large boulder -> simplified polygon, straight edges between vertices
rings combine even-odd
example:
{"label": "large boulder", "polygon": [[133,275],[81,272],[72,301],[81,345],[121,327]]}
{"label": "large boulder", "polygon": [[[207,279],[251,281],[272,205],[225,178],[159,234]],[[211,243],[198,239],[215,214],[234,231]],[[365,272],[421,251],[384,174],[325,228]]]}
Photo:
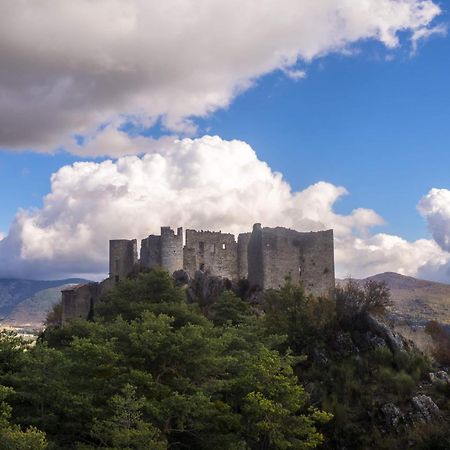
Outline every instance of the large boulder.
{"label": "large boulder", "polygon": [[422,394],[414,397],[411,400],[415,413],[414,415],[418,422],[427,423],[431,422],[434,417],[439,414],[439,408],[430,397]]}
{"label": "large boulder", "polygon": [[[373,315],[367,315],[364,320],[367,331],[380,338],[383,339],[386,344],[392,352],[405,351],[411,350],[414,346],[412,342],[408,340],[398,333],[393,330],[389,325],[384,322],[379,318]],[[377,344],[380,345],[379,338]]]}
{"label": "large boulder", "polygon": [[429,379],[431,383],[436,384],[450,384],[450,378],[447,372],[443,370],[441,370],[442,371],[428,373]]}
{"label": "large boulder", "polygon": [[389,428],[396,429],[403,422],[404,418],[402,412],[395,404],[391,403],[386,403],[380,408],[383,414],[386,422]]}

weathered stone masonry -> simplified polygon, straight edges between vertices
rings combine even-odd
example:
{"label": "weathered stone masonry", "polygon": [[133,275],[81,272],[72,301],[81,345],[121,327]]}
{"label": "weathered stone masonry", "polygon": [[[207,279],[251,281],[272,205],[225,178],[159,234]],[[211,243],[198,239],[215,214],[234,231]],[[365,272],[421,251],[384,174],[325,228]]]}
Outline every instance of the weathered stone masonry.
{"label": "weathered stone masonry", "polygon": [[282,227],[270,228],[255,224],[251,233],[239,234],[237,242],[234,235],[221,232],[186,230],[186,241],[183,247],[183,229],[178,227],[176,234],[170,227],[161,227],[161,235],[151,235],[141,241],[140,259],[138,259],[136,240],[110,240],[110,276],[101,283],[92,283],[63,291],[63,323],[71,318],[88,316],[100,295],[131,274],[157,266],[164,268],[170,273],[184,269],[192,279],[198,270],[235,281],[246,277],[251,285],[264,290],[281,287],[288,275],[296,283],[302,283],[307,292],[319,296],[331,296],[335,286],[334,265],[334,249],[333,230],[314,232],[300,232]]}
{"label": "weathered stone masonry", "polygon": [[299,232],[281,227],[273,228],[262,228],[260,224],[255,224],[248,245],[248,279],[251,285],[257,285],[263,289],[278,288],[283,282],[286,276],[290,276],[294,283],[302,283],[306,291],[318,296],[328,296],[334,288],[334,253],[333,234],[332,230],[316,232]]}

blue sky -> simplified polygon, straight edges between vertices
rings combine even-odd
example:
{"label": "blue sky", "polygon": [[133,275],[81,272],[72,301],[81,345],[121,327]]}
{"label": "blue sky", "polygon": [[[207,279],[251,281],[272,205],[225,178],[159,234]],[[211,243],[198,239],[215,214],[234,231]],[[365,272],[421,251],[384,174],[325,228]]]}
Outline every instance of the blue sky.
{"label": "blue sky", "polygon": [[[343,0],[266,0],[262,3],[252,0],[206,1],[200,14],[194,2],[176,2],[177,14],[167,14],[171,1],[133,0],[95,2],[62,0],[51,6],[29,0],[13,3],[0,1],[0,62],[0,276],[54,277],[61,276],[101,276],[107,269],[107,239],[122,237],[144,237],[164,225],[222,229],[237,232],[248,229],[255,221],[301,229],[334,228],[337,274],[363,276],[387,270],[450,282],[450,127],[450,61],[449,14],[440,0],[368,0],[360,3]],[[281,183],[276,173],[281,173],[286,183]]]}
{"label": "blue sky", "polygon": [[218,113],[204,124],[212,132],[227,138],[238,138],[250,143],[271,167],[283,173],[294,188],[303,188],[322,179],[346,187],[351,194],[336,205],[343,211],[362,206],[376,209],[388,222],[387,231],[414,239],[427,235],[425,222],[416,211],[417,202],[432,187],[450,188],[450,77],[450,38],[437,37],[424,44],[414,56],[407,51],[396,53],[393,61],[384,61],[389,52],[374,43],[359,46],[361,54],[355,57],[331,56],[319,60],[309,67],[307,79],[293,82],[279,73],[264,78],[256,87],[239,98],[230,109]]}

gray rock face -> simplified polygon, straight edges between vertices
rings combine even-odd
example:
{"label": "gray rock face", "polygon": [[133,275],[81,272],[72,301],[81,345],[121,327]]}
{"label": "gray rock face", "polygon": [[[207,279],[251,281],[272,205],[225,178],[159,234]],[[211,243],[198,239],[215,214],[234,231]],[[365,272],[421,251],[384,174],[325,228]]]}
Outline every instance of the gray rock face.
{"label": "gray rock face", "polygon": [[229,279],[216,276],[212,276],[208,272],[204,272],[199,270],[195,274],[194,278],[190,282],[187,291],[188,297],[190,301],[195,301],[202,305],[207,305],[213,303],[226,289],[230,289],[232,285]]}
{"label": "gray rock face", "polygon": [[434,384],[450,384],[450,378],[447,372],[443,370],[434,373],[432,372],[428,374],[429,381]]}
{"label": "gray rock face", "polygon": [[413,397],[411,401],[415,411],[415,416],[419,422],[426,423],[430,423],[434,416],[440,413],[438,407],[429,396],[423,395],[417,395],[419,396]]}
{"label": "gray rock face", "polygon": [[371,332],[367,332],[366,334],[365,332],[364,339],[365,339],[367,344],[370,348],[375,349],[383,347],[386,347],[386,343],[384,339],[379,336],[378,336]]}
{"label": "gray rock face", "polygon": [[436,372],[436,374],[435,374],[438,380],[445,382],[450,383],[450,378],[447,372],[443,370]]}
{"label": "gray rock face", "polygon": [[368,331],[383,339],[392,352],[405,351],[410,350],[412,346],[411,342],[406,339],[398,333],[397,333],[390,327],[379,319],[372,315],[368,315],[365,319],[366,324]]}
{"label": "gray rock face", "polygon": [[188,285],[191,279],[187,271],[183,270],[178,270],[173,273],[173,277],[177,285],[180,286]]}
{"label": "gray rock face", "polygon": [[397,406],[392,403],[387,403],[382,406],[381,410],[385,418],[387,425],[391,428],[396,429],[401,422],[402,424],[404,417],[401,411]]}
{"label": "gray rock face", "polygon": [[345,333],[339,333],[336,338],[333,344],[333,347],[337,353],[343,357],[351,355],[355,355],[359,353],[359,348],[355,344],[352,339],[350,335]]}

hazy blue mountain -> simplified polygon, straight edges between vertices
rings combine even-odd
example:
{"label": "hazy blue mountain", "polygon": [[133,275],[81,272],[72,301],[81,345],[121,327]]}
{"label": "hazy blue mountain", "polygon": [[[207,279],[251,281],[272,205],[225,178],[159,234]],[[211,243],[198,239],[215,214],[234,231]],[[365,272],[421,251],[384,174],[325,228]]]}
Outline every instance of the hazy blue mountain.
{"label": "hazy blue mountain", "polygon": [[88,280],[73,278],[74,279],[54,280],[49,281],[35,280],[11,279],[0,279],[0,319],[7,321],[11,318],[20,316],[25,322],[31,322],[31,317],[37,318],[44,317],[46,313],[60,298],[60,292],[65,286],[84,283]]}

